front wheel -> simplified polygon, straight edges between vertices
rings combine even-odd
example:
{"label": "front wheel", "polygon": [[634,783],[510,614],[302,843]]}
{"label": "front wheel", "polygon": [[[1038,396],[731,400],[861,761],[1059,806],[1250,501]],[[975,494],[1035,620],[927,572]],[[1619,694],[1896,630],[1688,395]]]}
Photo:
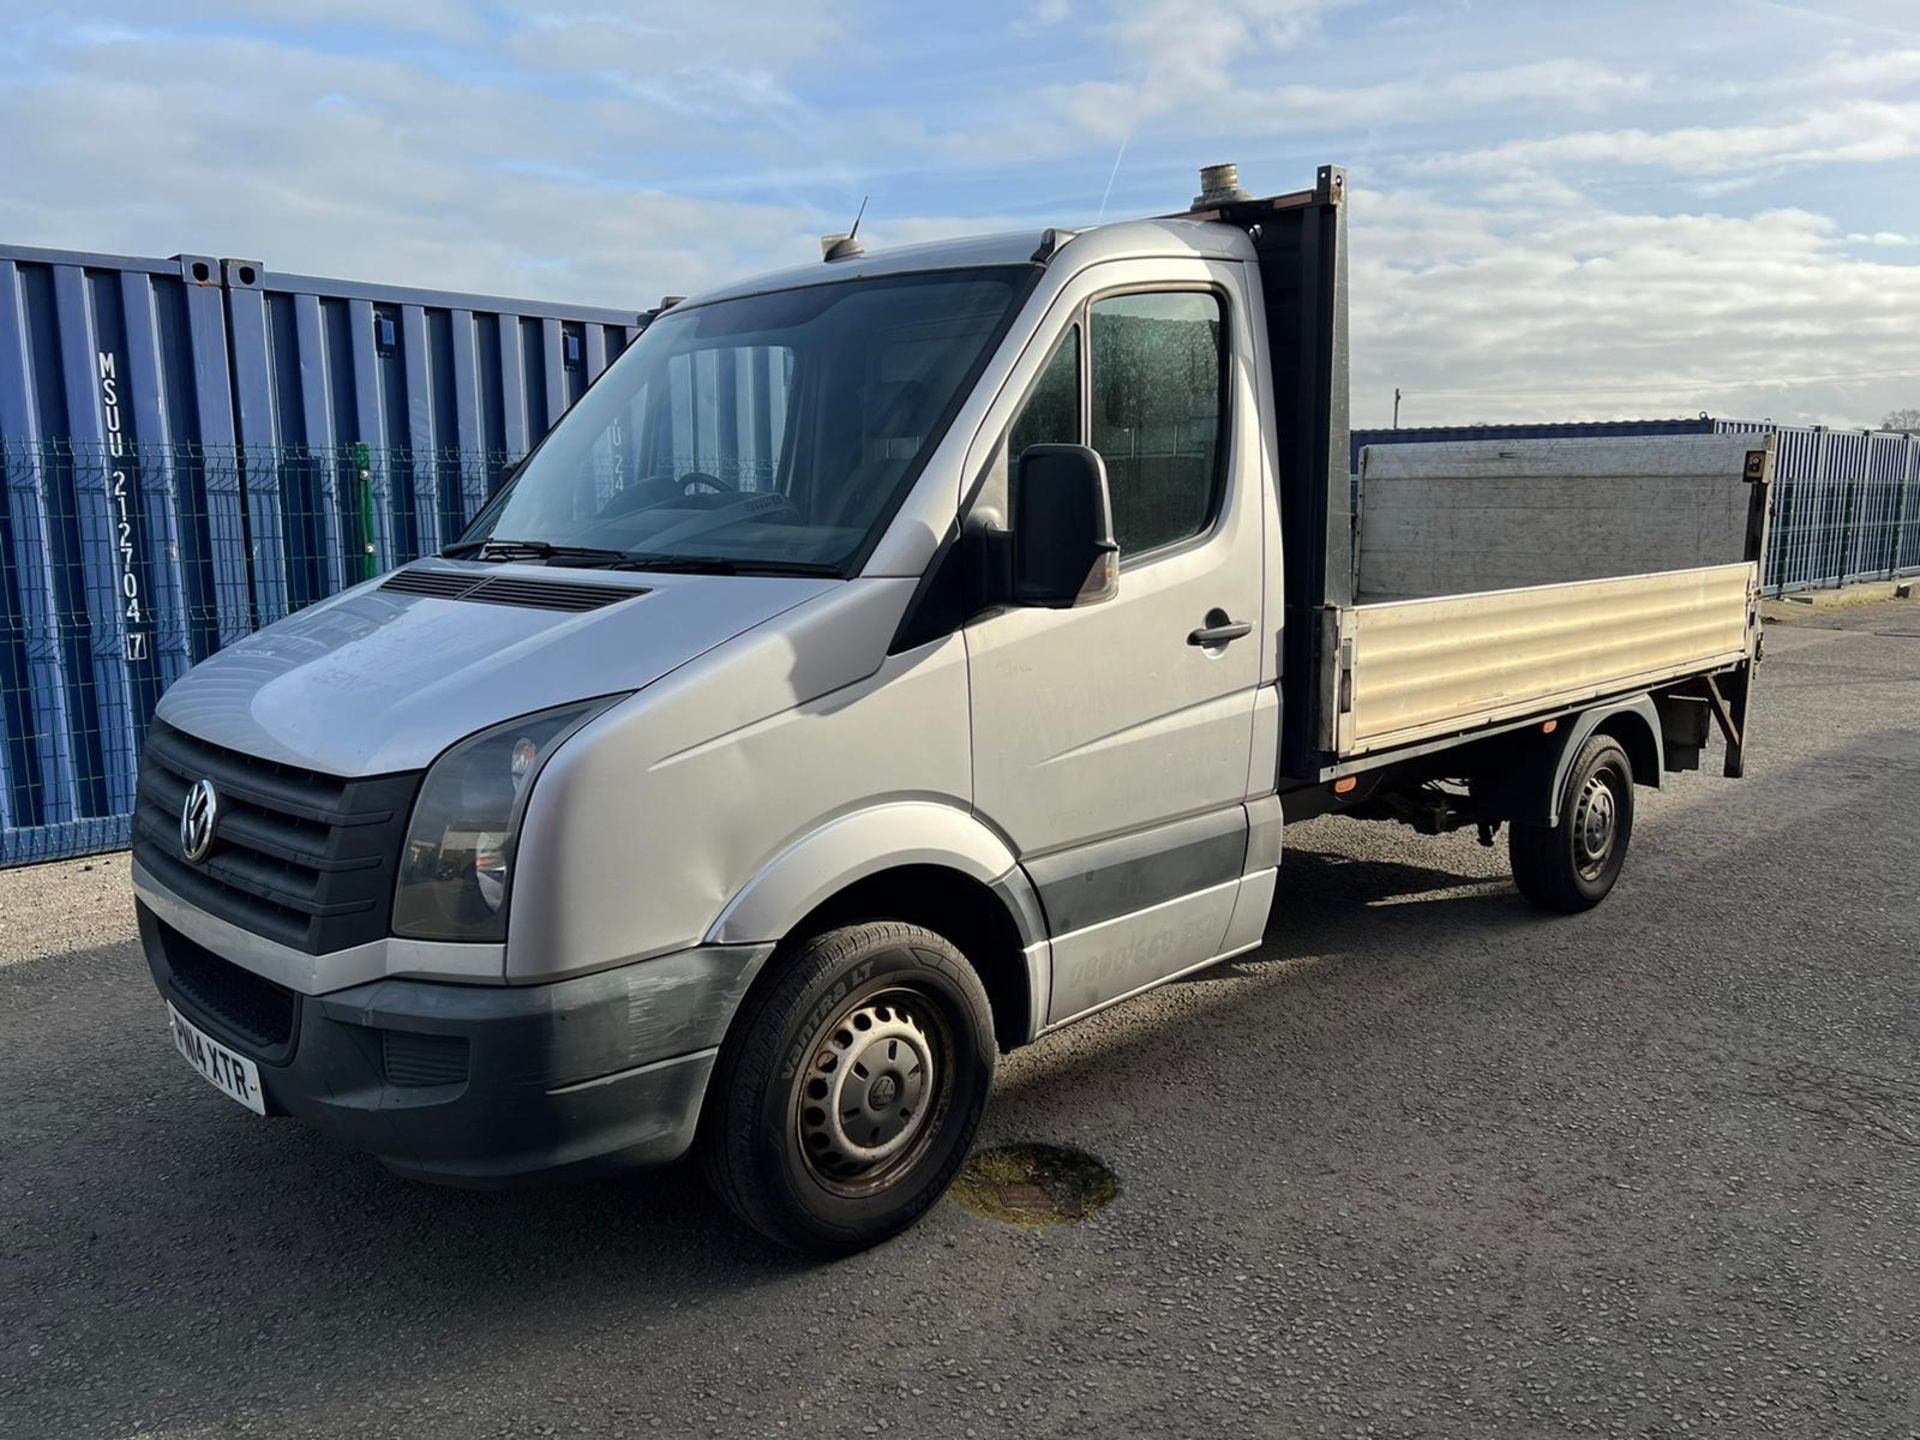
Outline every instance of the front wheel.
{"label": "front wheel", "polygon": [[1515,823],[1509,828],[1509,849],[1515,883],[1523,895],[1539,906],[1565,913],[1576,913],[1596,906],[1612,890],[1625,860],[1632,832],[1634,801],[1631,763],[1624,749],[1609,736],[1596,735],[1585,742],[1568,773],[1567,787],[1560,798],[1558,822],[1552,826]]}
{"label": "front wheel", "polygon": [[781,1244],[817,1254],[849,1253],[877,1243],[908,1227],[941,1196],[965,1159],[989,1095],[996,1056],[990,1004],[976,972],[950,942],[921,927],[882,921],[828,931],[803,944],[744,1012],[718,1058],[703,1124],[702,1159],[712,1187],[740,1218]]}

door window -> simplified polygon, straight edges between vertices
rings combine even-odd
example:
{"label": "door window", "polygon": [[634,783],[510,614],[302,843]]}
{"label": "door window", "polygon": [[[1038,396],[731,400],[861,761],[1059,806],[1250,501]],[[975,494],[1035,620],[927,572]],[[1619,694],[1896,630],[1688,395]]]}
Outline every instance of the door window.
{"label": "door window", "polygon": [[1037,444],[1081,444],[1083,436],[1080,399],[1081,327],[1076,323],[1067,329],[1039,377],[1034,381],[984,474],[980,503],[999,511],[1008,505],[1012,472],[1025,448]]}
{"label": "door window", "polygon": [[1206,531],[1217,513],[1222,491],[1226,377],[1221,299],[1207,290],[1117,295],[1095,301],[1091,307],[1091,445],[1104,459],[1110,486],[1115,532],[1123,558],[1174,544]]}
{"label": "door window", "polygon": [[1081,437],[1079,414],[1079,328],[1076,324],[1066,332],[1010,428],[1008,450],[1014,463],[1025,449],[1034,444],[1079,444]]}

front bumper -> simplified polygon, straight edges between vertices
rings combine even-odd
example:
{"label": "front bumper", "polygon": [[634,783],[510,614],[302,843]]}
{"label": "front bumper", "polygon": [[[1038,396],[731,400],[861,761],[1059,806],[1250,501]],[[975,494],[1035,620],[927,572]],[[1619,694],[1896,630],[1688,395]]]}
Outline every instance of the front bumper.
{"label": "front bumper", "polygon": [[770,947],[702,947],[546,985],[514,987],[384,978],[321,994],[299,993],[231,960],[168,924],[143,902],[137,906],[143,949],[161,994],[201,1030],[257,1062],[269,1114],[293,1114],[374,1155],[398,1174],[445,1183],[489,1187],[666,1163],[690,1148],[707,1082],[726,1026]]}

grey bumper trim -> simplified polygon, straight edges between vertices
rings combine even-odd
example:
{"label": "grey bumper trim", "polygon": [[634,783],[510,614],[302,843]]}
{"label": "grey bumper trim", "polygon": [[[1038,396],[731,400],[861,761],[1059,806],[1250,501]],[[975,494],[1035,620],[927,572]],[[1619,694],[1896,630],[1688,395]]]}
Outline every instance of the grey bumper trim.
{"label": "grey bumper trim", "polygon": [[[704,947],[549,984],[511,987],[390,978],[294,1000],[291,1043],[264,1053],[223,1021],[218,1009],[221,956],[195,955],[144,900],[137,908],[147,961],[160,990],[195,1026],[256,1061],[270,1112],[304,1118],[404,1174],[449,1183],[485,1187],[671,1161],[691,1146],[709,1074],[734,1013],[773,946]],[[465,1058],[445,1082],[425,1083],[389,1067],[398,1036],[402,1045],[424,1042]],[[174,981],[174,956],[192,963],[197,979],[190,991]]]}

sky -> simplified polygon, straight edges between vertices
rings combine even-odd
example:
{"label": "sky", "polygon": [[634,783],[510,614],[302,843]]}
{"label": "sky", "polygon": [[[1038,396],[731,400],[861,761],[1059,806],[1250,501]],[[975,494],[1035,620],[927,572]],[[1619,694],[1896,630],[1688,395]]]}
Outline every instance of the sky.
{"label": "sky", "polygon": [[1185,208],[1201,164],[1232,160],[1256,194],[1304,188],[1321,162],[1350,172],[1353,422],[1386,424],[1399,386],[1403,425],[1696,414],[1860,426],[1920,400],[1920,0],[1013,0],[962,5],[884,5],[862,0],[501,0],[99,0],[70,7],[0,0],[0,242],[147,255],[197,252],[257,259],[273,270],[633,308],[818,255],[817,235],[846,228],[864,197],[870,246],[992,229],[1076,225]]}

